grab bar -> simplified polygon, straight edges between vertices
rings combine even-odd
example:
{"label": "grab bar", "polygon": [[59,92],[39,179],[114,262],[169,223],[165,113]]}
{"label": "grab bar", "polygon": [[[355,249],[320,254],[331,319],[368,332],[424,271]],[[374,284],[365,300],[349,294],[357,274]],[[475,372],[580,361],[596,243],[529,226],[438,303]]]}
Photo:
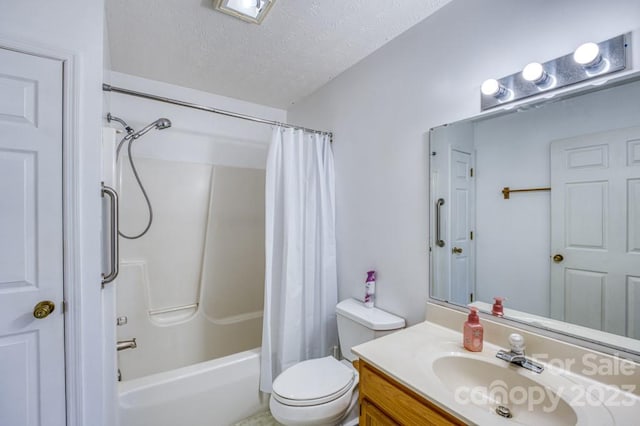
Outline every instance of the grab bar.
{"label": "grab bar", "polygon": [[441,238],[441,212],[440,207],[445,204],[445,200],[443,198],[439,198],[436,203],[436,245],[440,247],[444,247],[445,246],[445,242]]}
{"label": "grab bar", "polygon": [[136,338],[120,341],[117,341],[117,348],[116,346],[117,351],[119,351],[129,349],[136,349],[137,345]]}
{"label": "grab bar", "polygon": [[118,276],[119,270],[119,201],[117,192],[112,188],[103,184],[102,182],[102,190],[101,191],[102,197],[107,196],[111,199],[110,208],[110,228],[111,233],[110,244],[110,262],[111,266],[108,274],[102,273],[102,286],[113,281]]}

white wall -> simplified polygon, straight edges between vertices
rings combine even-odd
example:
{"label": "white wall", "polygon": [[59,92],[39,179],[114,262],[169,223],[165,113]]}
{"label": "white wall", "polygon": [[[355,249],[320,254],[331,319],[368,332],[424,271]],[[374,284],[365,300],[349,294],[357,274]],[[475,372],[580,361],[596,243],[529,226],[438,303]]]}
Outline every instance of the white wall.
{"label": "white wall", "polygon": [[378,269],[378,306],[406,317],[411,324],[423,320],[428,286],[427,226],[428,222],[428,155],[425,134],[429,128],[479,113],[479,86],[485,78],[508,75],[534,60],[543,61],[568,53],[587,40],[600,41],[638,27],[640,4],[637,0],[534,2],[522,0],[455,0],[435,14],[398,37],[289,110],[289,121],[303,125],[333,131],[336,172],[339,297],[362,297],[366,270]]}
{"label": "white wall", "polygon": [[104,6],[102,0],[68,0],[55,2],[42,0],[22,1],[0,0],[0,45],[9,45],[21,49],[64,53],[73,55],[75,67],[72,71],[71,79],[74,89],[72,102],[74,106],[73,117],[66,118],[73,120],[72,134],[79,146],[75,161],[79,166],[77,179],[79,183],[77,197],[80,203],[77,221],[80,227],[80,247],[76,247],[79,267],[78,287],[73,289],[80,294],[79,300],[69,300],[68,314],[76,318],[80,328],[77,337],[82,349],[79,359],[74,359],[74,364],[70,367],[74,376],[78,376],[83,384],[81,405],[68,414],[71,424],[98,425],[103,421],[102,391],[102,326],[100,244],[101,217],[100,208],[100,143],[101,137],[100,122],[102,95],[100,89],[102,77],[103,47],[103,24]]}

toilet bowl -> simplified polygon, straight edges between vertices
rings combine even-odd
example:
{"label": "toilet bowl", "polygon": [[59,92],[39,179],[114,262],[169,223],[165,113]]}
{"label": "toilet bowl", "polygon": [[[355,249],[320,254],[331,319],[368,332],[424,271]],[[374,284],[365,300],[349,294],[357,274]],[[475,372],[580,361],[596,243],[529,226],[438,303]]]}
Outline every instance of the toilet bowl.
{"label": "toilet bowl", "polygon": [[338,425],[349,426],[358,424],[358,391],[359,375],[351,363],[356,357],[351,351],[351,347],[403,328],[405,324],[404,319],[376,308],[365,307],[360,301],[348,299],[339,303],[336,308],[340,346],[345,360],[339,361],[332,357],[317,358],[300,362],[283,371],[273,382],[273,390],[270,400],[270,408],[272,416],[281,423],[287,426],[334,426]]}
{"label": "toilet bowl", "polygon": [[354,368],[329,356],[329,357],[314,359],[301,362],[286,370],[277,377],[273,384],[273,391],[270,401],[270,409],[274,418],[284,425],[291,426],[305,425],[312,426],[332,426],[341,422],[357,404],[358,395],[357,388],[360,377]]}

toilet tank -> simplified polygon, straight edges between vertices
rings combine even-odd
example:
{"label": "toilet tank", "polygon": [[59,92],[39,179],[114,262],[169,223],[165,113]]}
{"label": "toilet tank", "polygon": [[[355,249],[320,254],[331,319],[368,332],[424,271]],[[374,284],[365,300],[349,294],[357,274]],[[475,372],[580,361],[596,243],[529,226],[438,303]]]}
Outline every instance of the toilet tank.
{"label": "toilet tank", "polygon": [[362,302],[354,299],[349,299],[339,302],[336,308],[338,332],[341,351],[343,356],[350,361],[354,361],[357,357],[351,352],[351,348],[358,345],[393,332],[404,327],[406,323],[404,319],[375,307],[371,308],[366,307]]}

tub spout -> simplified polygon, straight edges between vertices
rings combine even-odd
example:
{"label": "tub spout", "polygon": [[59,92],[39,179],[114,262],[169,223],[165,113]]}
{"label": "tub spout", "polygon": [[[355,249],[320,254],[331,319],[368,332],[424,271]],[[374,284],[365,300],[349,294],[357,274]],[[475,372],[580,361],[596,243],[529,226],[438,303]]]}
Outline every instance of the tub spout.
{"label": "tub spout", "polygon": [[133,349],[137,348],[136,338],[120,341],[117,342],[117,351],[119,351],[127,349]]}

